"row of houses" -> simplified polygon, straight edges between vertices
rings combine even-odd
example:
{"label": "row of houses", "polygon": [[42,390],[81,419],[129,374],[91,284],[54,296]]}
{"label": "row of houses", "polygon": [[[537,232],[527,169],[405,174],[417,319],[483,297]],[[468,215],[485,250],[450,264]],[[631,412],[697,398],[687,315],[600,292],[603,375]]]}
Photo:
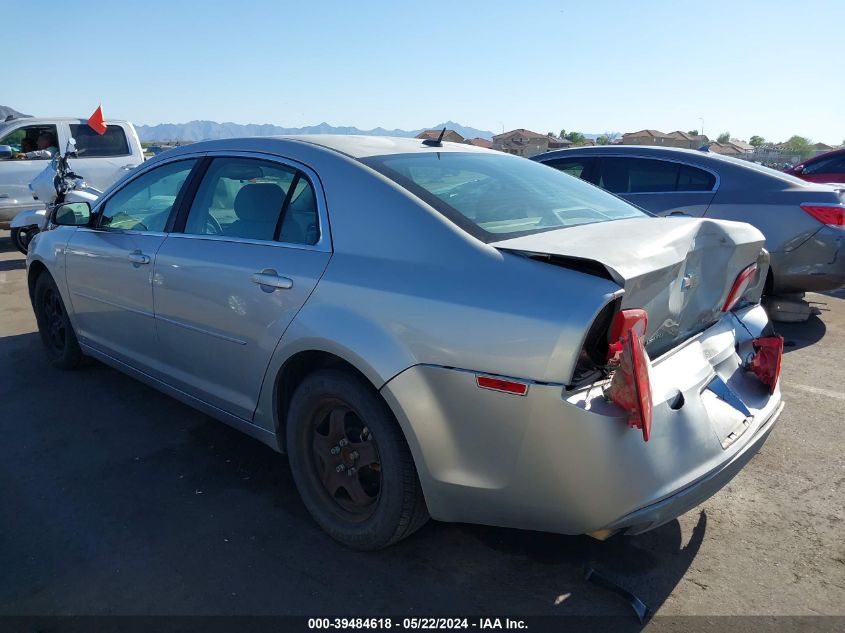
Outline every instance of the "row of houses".
{"label": "row of houses", "polygon": [[[664,133],[657,130],[647,129],[623,134],[621,138],[613,141],[613,144],[659,146],[689,149],[697,149],[707,144],[711,152],[729,156],[748,158],[761,151],[748,143],[735,139],[726,142],[712,141],[705,135],[679,131]],[[543,134],[520,128],[491,137],[492,140],[481,138],[466,139],[454,130],[446,130],[443,137],[444,141],[468,144],[497,150],[507,153],[525,157],[529,157],[552,150],[571,147],[573,142],[565,138],[560,138],[551,134]],[[421,139],[437,139],[443,130],[426,130],[416,136]],[[817,143],[812,147],[817,154],[834,148],[823,143]],[[765,148],[768,152],[783,152],[784,143]],[[595,140],[586,139],[579,145],[596,145]]]}
{"label": "row of houses", "polygon": [[[572,141],[549,134],[541,134],[523,128],[519,128],[505,133],[493,136],[491,140],[480,138],[467,139],[453,130],[446,130],[443,136],[443,141],[468,144],[480,147],[488,148],[520,156],[529,157],[555,149],[569,148],[573,145]],[[442,130],[426,130],[418,134],[416,138],[425,139],[439,139]],[[588,139],[582,144],[595,145],[594,141]]]}

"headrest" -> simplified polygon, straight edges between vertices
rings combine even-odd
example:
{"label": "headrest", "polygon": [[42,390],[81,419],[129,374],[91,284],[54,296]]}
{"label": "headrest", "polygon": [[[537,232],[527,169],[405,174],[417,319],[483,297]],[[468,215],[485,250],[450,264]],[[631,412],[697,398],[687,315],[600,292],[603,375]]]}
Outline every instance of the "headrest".
{"label": "headrest", "polygon": [[234,210],[239,220],[255,222],[276,222],[285,198],[285,193],[278,185],[271,183],[253,183],[244,186],[238,192],[234,201]]}

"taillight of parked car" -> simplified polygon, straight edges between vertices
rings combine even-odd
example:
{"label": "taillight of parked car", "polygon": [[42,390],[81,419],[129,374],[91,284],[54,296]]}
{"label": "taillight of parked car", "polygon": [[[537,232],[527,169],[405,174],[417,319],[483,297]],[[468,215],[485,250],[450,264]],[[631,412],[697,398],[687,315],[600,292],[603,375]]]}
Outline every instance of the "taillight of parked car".
{"label": "taillight of parked car", "polygon": [[842,229],[845,228],[845,205],[827,204],[815,204],[807,203],[800,205],[802,209],[823,224],[833,227]]}
{"label": "taillight of parked car", "polygon": [[752,341],[754,354],[747,364],[747,368],[755,374],[760,381],[768,387],[770,395],[774,393],[780,374],[783,350],[783,337],[779,336],[758,337]]}
{"label": "taillight of parked car", "polygon": [[605,393],[609,399],[627,412],[628,418],[628,427],[641,429],[644,441],[649,441],[652,423],[652,394],[650,382],[650,365],[644,342],[648,316],[644,310],[623,310],[616,315],[611,330],[611,338],[609,346],[609,364],[616,369]]}
{"label": "taillight of parked car", "polygon": [[755,262],[742,270],[738,275],[727,297],[722,309],[723,312],[727,312],[734,308],[747,289],[758,269],[757,264]]}

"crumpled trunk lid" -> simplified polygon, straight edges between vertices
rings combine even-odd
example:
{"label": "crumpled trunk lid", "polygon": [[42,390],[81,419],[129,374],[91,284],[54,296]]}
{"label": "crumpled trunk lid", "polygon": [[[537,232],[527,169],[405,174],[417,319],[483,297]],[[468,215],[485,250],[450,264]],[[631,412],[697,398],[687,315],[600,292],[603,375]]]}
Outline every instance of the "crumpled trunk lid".
{"label": "crumpled trunk lid", "polygon": [[[624,289],[622,308],[643,308],[649,313],[645,347],[652,358],[668,350],[717,321],[722,315],[721,309],[739,272],[749,265],[758,261],[765,239],[761,232],[747,223],[680,217],[655,218],[648,217],[619,220],[575,226],[492,243],[494,247],[596,274],[594,262],[600,263],[610,277]],[[766,269],[757,273],[765,276]]]}

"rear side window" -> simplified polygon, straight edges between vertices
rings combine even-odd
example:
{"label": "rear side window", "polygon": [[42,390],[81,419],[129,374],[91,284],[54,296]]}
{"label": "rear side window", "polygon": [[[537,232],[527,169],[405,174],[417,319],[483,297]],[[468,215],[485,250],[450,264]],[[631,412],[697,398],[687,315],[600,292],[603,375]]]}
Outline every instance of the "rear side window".
{"label": "rear side window", "polygon": [[610,157],[602,159],[601,177],[599,183],[601,187],[618,194],[710,191],[715,184],[715,177],[707,171],[670,161],[636,158],[623,158]]}
{"label": "rear side window", "polygon": [[229,237],[312,245],[319,240],[318,210],[313,189],[307,178],[296,169],[270,161],[234,157],[213,159],[198,189],[187,218],[185,233],[200,235],[220,235]]}
{"label": "rear side window", "polygon": [[108,125],[104,135],[100,135],[86,124],[70,124],[71,135],[75,140],[78,158],[90,158],[120,156],[126,156],[130,154],[128,142],[123,128],[117,125]]}

